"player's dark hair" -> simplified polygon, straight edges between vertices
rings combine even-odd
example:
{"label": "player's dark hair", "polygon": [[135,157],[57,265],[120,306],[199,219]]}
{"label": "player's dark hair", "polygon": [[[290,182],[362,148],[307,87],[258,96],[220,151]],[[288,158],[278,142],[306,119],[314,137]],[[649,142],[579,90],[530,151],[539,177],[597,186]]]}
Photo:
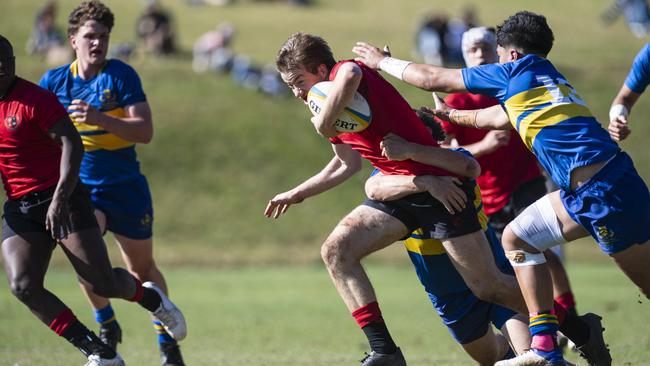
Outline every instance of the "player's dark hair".
{"label": "player's dark hair", "polygon": [[8,39],[1,35],[0,36],[0,45],[4,45],[8,47],[11,51],[12,55],[13,53],[13,47],[11,43]]}
{"label": "player's dark hair", "polygon": [[99,1],[94,0],[92,1],[84,1],[71,12],[68,18],[68,37],[76,34],[80,27],[82,27],[88,20],[94,20],[107,27],[110,33],[114,24],[114,15],[108,7]]}
{"label": "player's dark hair", "polygon": [[509,47],[513,47],[524,54],[535,54],[545,56],[550,52],[553,45],[554,39],[553,33],[548,24],[544,16],[527,11],[520,11],[506,19],[502,24],[497,26],[496,36],[497,38],[497,44],[505,48]]}
{"label": "player's dark hair", "polygon": [[413,110],[425,126],[431,129],[432,137],[437,141],[443,141],[446,139],[446,135],[441,125],[436,121],[433,113],[426,107],[420,107],[420,109],[413,109]]}
{"label": "player's dark hair", "polygon": [[302,66],[307,71],[315,74],[321,64],[325,64],[330,71],[336,62],[329,46],[325,40],[318,36],[305,33],[299,32],[294,34],[282,45],[277,54],[276,59],[276,66],[278,71],[282,73],[291,72],[297,70]]}

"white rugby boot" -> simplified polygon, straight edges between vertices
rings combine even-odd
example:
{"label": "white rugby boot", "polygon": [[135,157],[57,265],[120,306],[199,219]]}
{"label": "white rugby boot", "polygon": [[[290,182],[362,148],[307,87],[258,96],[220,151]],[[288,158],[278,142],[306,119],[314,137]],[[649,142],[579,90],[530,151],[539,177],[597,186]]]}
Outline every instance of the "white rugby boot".
{"label": "white rugby boot", "polygon": [[110,359],[101,358],[99,355],[93,354],[88,356],[88,362],[84,366],[125,366],[125,363],[118,353],[114,358]]}
{"label": "white rugby boot", "polygon": [[152,314],[156,319],[160,321],[167,333],[178,342],[186,337],[187,333],[186,321],[182,313],[156,285],[152,282],[146,282],[141,285],[157,292],[162,300],[160,306]]}
{"label": "white rugby boot", "polygon": [[555,362],[546,359],[532,350],[530,350],[516,357],[509,359],[496,362],[493,366],[577,366],[565,360],[559,360]]}

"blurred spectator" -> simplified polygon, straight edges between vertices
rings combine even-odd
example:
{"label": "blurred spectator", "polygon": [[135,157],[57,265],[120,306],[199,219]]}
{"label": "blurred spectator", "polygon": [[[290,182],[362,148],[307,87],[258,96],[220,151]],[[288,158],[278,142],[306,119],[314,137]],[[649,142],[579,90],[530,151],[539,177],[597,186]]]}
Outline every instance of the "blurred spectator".
{"label": "blurred spectator", "polygon": [[136,47],[130,43],[125,42],[121,43],[118,43],[109,49],[109,58],[118,59],[124,62],[129,62],[136,51]]}
{"label": "blurred spectator", "polygon": [[34,23],[31,36],[27,43],[27,53],[31,55],[39,55],[44,57],[48,65],[55,66],[61,65],[67,63],[71,58],[71,51],[65,46],[65,39],[62,32],[56,28],[55,23],[56,13],[57,7],[56,2],[52,1],[45,4],[45,6],[38,11]]}
{"label": "blurred spectator", "polygon": [[467,7],[463,10],[462,17],[449,19],[447,15],[443,14],[431,14],[426,17],[418,29],[416,36],[416,54],[423,59],[424,63],[435,65],[447,65],[456,66],[464,64],[461,42],[463,33],[469,28],[477,26],[475,11],[473,7]]}
{"label": "blurred spectator", "polygon": [[650,9],[647,0],[617,0],[608,7],[602,15],[603,21],[607,24],[611,24],[619,17],[622,12],[630,29],[635,36],[640,38],[646,35],[650,32]]}
{"label": "blurred spectator", "polygon": [[281,78],[275,67],[272,63],[263,68],[261,78],[259,82],[259,87],[262,92],[271,96],[276,97],[282,97],[289,96],[289,90],[285,82]]}
{"label": "blurred spectator", "polygon": [[234,26],[229,23],[221,23],[216,28],[201,35],[194,44],[192,67],[195,72],[200,73],[208,71],[223,73],[231,73],[232,78],[235,83],[249,89],[253,89],[274,97],[281,97],[289,95],[289,90],[281,78],[274,65],[268,65],[262,68],[254,64],[250,57],[243,55],[237,55],[232,51],[231,47],[235,32]]}
{"label": "blurred spectator", "polygon": [[168,12],[161,8],[158,0],[145,0],[146,5],[143,12],[136,22],[136,31],[137,39],[142,42],[145,52],[156,54],[171,54],[176,52],[173,29],[171,22],[171,17]]}
{"label": "blurred spectator", "polygon": [[416,34],[416,53],[423,59],[424,63],[439,66],[443,64],[443,56],[446,52],[444,40],[447,30],[448,19],[446,15],[436,14],[429,14],[424,20],[420,26]]}
{"label": "blurred spectator", "polygon": [[224,72],[228,72],[232,66],[234,55],[230,48],[231,43],[235,33],[235,29],[233,25],[229,23],[222,23],[213,30],[207,32],[200,36],[193,46],[193,61],[192,65],[195,72],[203,72],[209,70]]}
{"label": "blurred spectator", "polygon": [[443,54],[443,60],[445,65],[460,66],[464,65],[464,60],[462,48],[461,46],[463,33],[464,33],[469,29],[478,26],[476,16],[475,10],[472,6],[468,6],[463,10],[461,18],[453,18],[447,22],[447,30],[444,37],[444,48],[447,52]]}

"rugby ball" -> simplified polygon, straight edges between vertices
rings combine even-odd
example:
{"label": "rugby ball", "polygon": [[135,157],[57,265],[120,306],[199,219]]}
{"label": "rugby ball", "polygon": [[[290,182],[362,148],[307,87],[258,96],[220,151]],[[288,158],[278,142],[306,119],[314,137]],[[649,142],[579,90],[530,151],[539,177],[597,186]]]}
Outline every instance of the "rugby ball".
{"label": "rugby ball", "polygon": [[[342,133],[351,132],[360,132],[367,128],[371,122],[371,112],[370,107],[366,99],[360,93],[355,92],[353,99],[348,105],[343,112],[337,119],[335,123],[335,127],[337,131]],[[307,103],[312,114],[316,116],[321,112],[326,100],[334,83],[330,81],[324,81],[316,84],[312,87],[308,93],[307,99]]]}

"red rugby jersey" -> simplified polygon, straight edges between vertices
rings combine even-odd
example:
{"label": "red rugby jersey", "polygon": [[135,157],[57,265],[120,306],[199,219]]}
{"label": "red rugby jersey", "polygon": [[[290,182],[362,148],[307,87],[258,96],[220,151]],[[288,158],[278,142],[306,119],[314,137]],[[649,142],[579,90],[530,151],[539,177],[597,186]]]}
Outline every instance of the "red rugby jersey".
{"label": "red rugby jersey", "polygon": [[[481,191],[485,213],[489,215],[501,210],[507,203],[514,190],[523,183],[542,175],[541,171],[534,156],[525,146],[513,128],[508,144],[490,153],[477,158],[481,168],[481,175],[476,179]],[[498,104],[498,100],[484,95],[465,93],[451,93],[445,99],[445,103],[454,109],[480,109],[490,107]],[[482,140],[489,131],[480,129],[459,126],[442,120],[442,125],[446,133],[454,135],[461,146],[469,145]]]}
{"label": "red rugby jersey", "polygon": [[371,108],[371,123],[365,130],[355,133],[343,133],[329,140],[335,144],[345,143],[349,145],[383,173],[389,175],[423,175],[454,176],[454,174],[442,169],[410,160],[400,161],[392,161],[381,155],[380,143],[386,134],[391,133],[398,135],[408,141],[424,145],[439,146],[424,125],[413,111],[411,107],[395,88],[376,71],[357,61],[345,60],[336,64],[331,71],[329,79],[333,81],[340,66],[346,62],[355,62],[362,70],[362,77],[358,92],[365,97]]}
{"label": "red rugby jersey", "polygon": [[58,101],[55,95],[24,79],[18,78],[12,89],[0,102],[0,119],[2,123],[0,127],[0,172],[6,193],[9,199],[16,199],[30,192],[44,190],[56,184],[59,178],[61,151],[60,146],[48,136],[47,132],[54,124],[67,116],[67,112]]}

